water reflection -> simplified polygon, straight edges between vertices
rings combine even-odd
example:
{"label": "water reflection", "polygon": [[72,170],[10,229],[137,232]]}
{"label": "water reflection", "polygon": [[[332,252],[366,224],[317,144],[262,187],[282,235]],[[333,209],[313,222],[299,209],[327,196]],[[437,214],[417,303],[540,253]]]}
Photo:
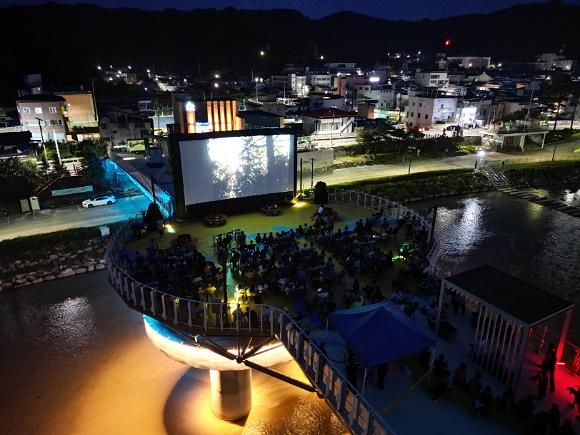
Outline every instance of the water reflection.
{"label": "water reflection", "polygon": [[580,220],[569,215],[498,192],[490,192],[473,197],[441,199],[416,203],[412,206],[423,212],[433,205],[439,205],[436,233],[440,244],[440,263],[455,272],[475,267],[484,264],[489,264],[554,293],[580,302]]}

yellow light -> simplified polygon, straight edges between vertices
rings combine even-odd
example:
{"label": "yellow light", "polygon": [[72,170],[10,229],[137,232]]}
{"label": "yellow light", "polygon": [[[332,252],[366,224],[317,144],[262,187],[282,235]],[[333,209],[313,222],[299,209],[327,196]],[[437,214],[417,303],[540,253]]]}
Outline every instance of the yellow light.
{"label": "yellow light", "polygon": [[176,232],[174,228],[173,228],[171,224],[165,224],[165,229],[166,227],[167,232],[172,234]]}
{"label": "yellow light", "polygon": [[304,201],[300,201],[300,200],[296,198],[291,201],[293,204],[292,208],[302,208],[307,206],[308,204],[308,203]]}

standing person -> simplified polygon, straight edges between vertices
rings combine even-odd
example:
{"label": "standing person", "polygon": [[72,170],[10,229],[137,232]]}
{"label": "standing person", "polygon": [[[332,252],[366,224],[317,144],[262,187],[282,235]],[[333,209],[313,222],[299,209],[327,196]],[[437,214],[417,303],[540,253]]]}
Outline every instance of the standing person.
{"label": "standing person", "polygon": [[162,239],[164,234],[164,227],[163,220],[158,220],[156,223],[156,228],[159,233],[160,237],[160,239]]}
{"label": "standing person", "polygon": [[554,344],[550,343],[544,359],[543,364],[542,362],[543,369],[549,377],[549,382],[550,392],[554,394],[555,388],[555,378],[556,356],[556,350]]}
{"label": "standing person", "polygon": [[538,395],[538,399],[541,400],[545,397],[547,388],[547,377],[546,373],[543,369],[538,372],[537,377]]}
{"label": "standing person", "polygon": [[556,435],[559,430],[561,415],[559,407],[556,403],[553,403],[549,412],[548,421],[549,429],[548,433],[551,435]]}
{"label": "standing person", "polygon": [[378,367],[378,379],[377,386],[380,390],[384,390],[384,380],[388,374],[389,370],[389,364],[387,362],[380,364]]}

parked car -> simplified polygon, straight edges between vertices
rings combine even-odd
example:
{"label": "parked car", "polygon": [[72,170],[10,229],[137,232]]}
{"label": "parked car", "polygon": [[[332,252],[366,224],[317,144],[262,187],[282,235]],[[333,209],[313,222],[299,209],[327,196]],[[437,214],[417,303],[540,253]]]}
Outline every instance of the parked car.
{"label": "parked car", "polygon": [[95,206],[108,205],[112,204],[116,202],[116,199],[114,195],[101,195],[103,196],[98,196],[94,198],[85,200],[81,203],[84,208],[91,208]]}

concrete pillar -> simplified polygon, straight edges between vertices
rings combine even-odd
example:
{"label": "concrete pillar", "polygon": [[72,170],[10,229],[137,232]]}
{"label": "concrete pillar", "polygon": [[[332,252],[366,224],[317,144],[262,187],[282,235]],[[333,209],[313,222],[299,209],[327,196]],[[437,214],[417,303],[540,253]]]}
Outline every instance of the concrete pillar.
{"label": "concrete pillar", "polygon": [[252,404],[251,391],[251,369],[246,370],[228,371],[210,370],[212,408],[215,415],[222,419],[230,421],[239,419],[244,417],[250,412]]}

